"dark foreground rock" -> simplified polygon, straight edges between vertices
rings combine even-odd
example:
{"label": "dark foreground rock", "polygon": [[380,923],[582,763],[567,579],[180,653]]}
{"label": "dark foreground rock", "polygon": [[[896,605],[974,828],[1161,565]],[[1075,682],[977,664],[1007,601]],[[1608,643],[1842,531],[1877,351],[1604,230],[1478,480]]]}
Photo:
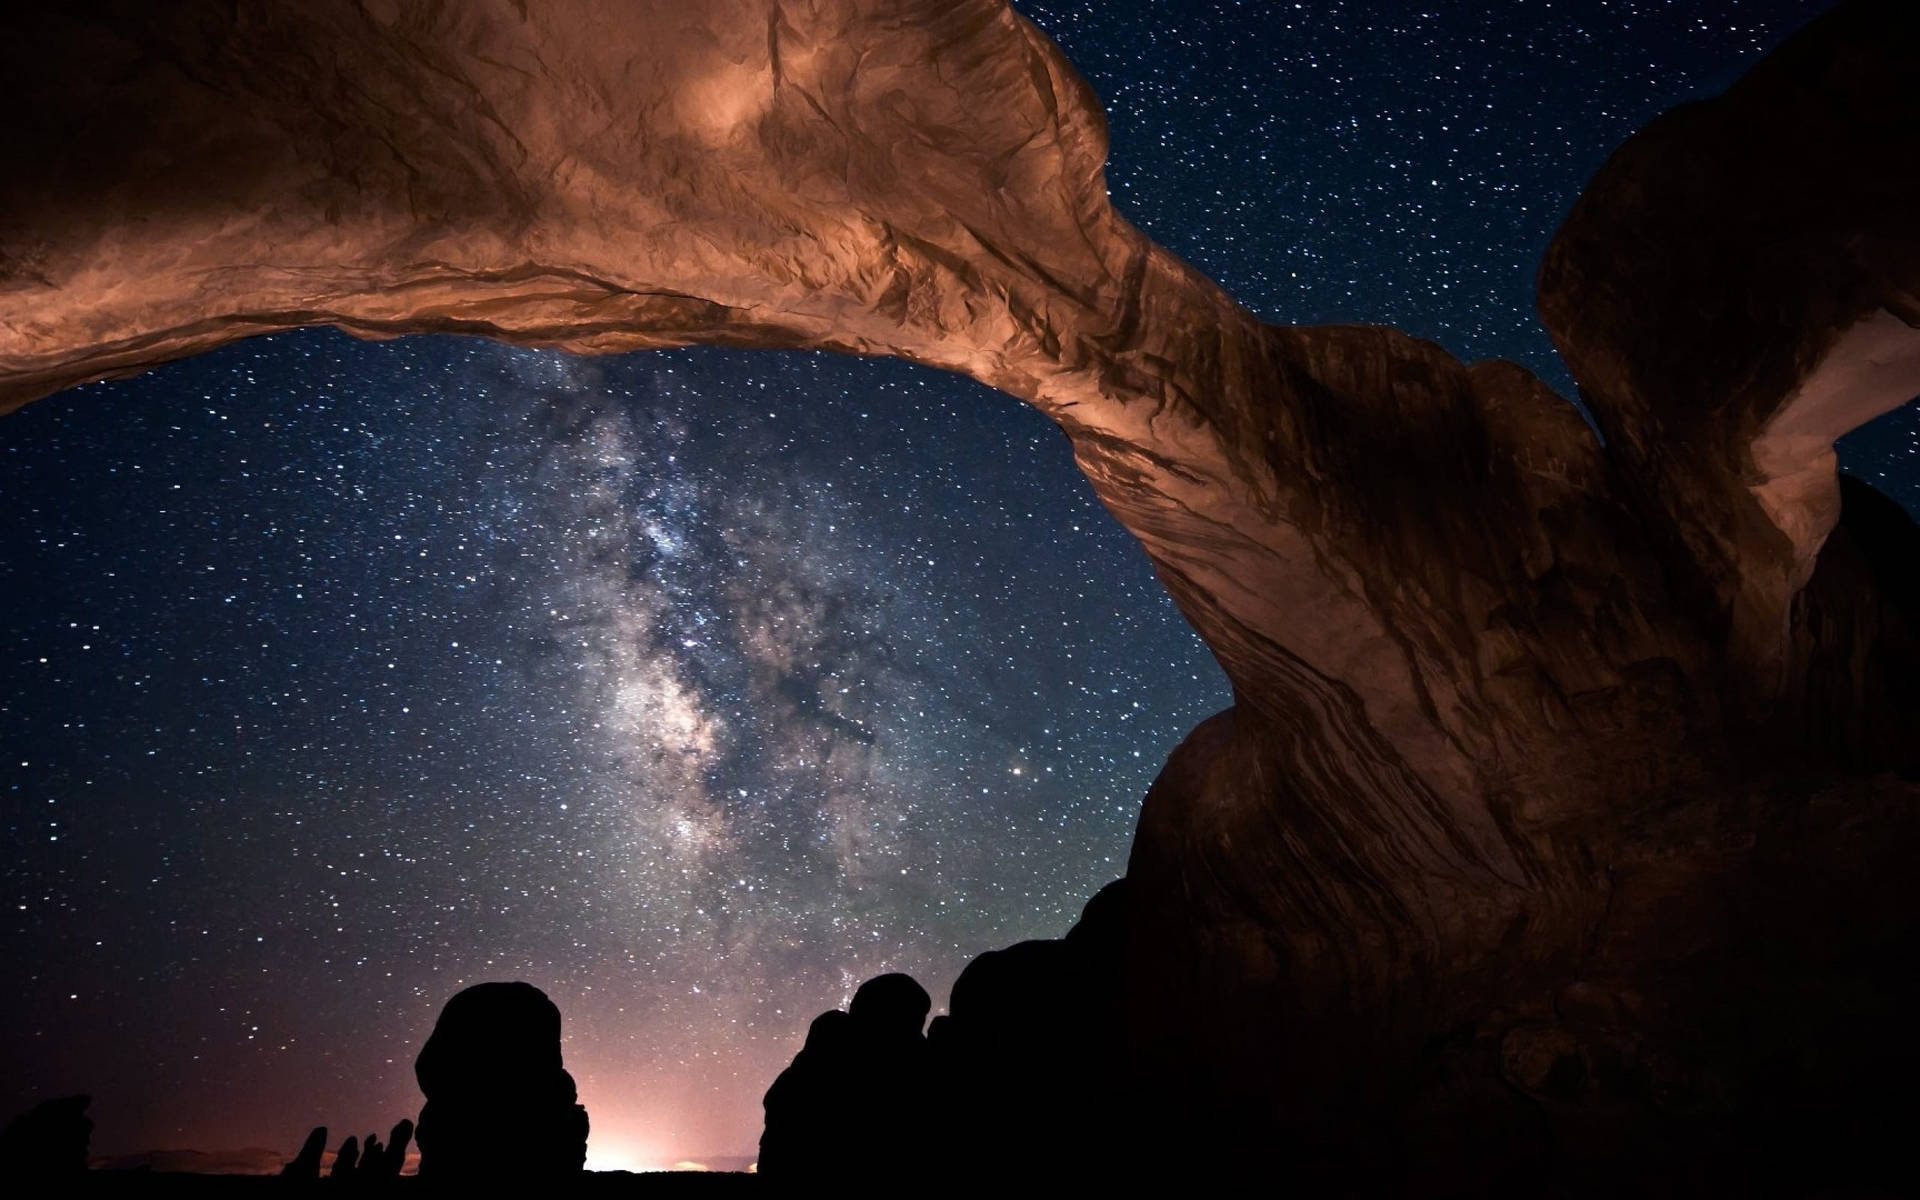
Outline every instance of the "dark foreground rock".
{"label": "dark foreground rock", "polygon": [[823,1013],[812,1022],[804,1048],[765,1094],[765,1130],[760,1144],[759,1173],[775,1183],[820,1185],[856,1179],[878,1184],[918,1177],[928,1164],[933,1134],[929,1097],[933,1081],[923,1029],[932,1004],[929,995],[905,974],[887,974],[868,981],[858,989],[847,1010]]}
{"label": "dark foreground rock", "polygon": [[426,1099],[415,1134],[420,1150],[420,1176],[436,1182],[496,1185],[502,1181],[565,1183],[583,1172],[588,1131],[587,1111],[576,1103],[575,1083],[562,1064],[559,1009],[537,988],[518,982],[476,984],[448,1001],[415,1063],[415,1076]]}
{"label": "dark foreground rock", "polygon": [[415,1125],[411,1119],[402,1118],[392,1129],[387,1143],[381,1144],[375,1135],[370,1133],[365,1142],[359,1166],[359,1177],[370,1180],[396,1178],[401,1174],[414,1133]]}
{"label": "dark foreground rock", "polygon": [[296,1155],[281,1168],[280,1177],[289,1179],[310,1180],[319,1178],[328,1135],[328,1127],[321,1125],[311,1130]]}
{"label": "dark foreground rock", "polygon": [[48,1100],[13,1118],[0,1133],[0,1183],[10,1187],[58,1188],[86,1171],[93,1123],[86,1113],[92,1099],[86,1094]]}
{"label": "dark foreground rock", "polygon": [[357,1176],[360,1157],[360,1144],[357,1135],[349,1135],[342,1143],[336,1154],[327,1176],[330,1180],[341,1181],[354,1180]]}
{"label": "dark foreground rock", "polygon": [[[123,1197],[127,1200],[148,1200],[155,1197],[180,1197],[187,1200],[210,1197],[258,1197],[265,1200],[295,1196],[344,1197],[349,1195],[434,1197],[448,1195],[450,1189],[409,1175],[377,1186],[335,1186],[324,1180],[312,1185],[293,1185],[272,1175],[246,1175],[180,1171],[107,1169],[90,1171],[50,1195]],[[768,1194],[767,1182],[744,1172],[583,1172],[571,1180],[542,1187],[537,1195],[560,1197],[751,1196]],[[457,1193],[488,1195],[497,1193],[475,1189]]]}
{"label": "dark foreground rock", "polygon": [[883,975],[861,985],[847,1011],[824,1012],[812,1022],[804,1047],[765,1095],[766,1122],[758,1170],[774,1184],[827,1183],[839,1180],[938,1180],[942,1187],[986,1187],[1000,1181],[1084,1187],[1120,1183],[1143,1163],[1140,1155],[1114,1156],[1139,1126],[1128,1100],[1134,1092],[1124,1021],[1127,884],[1119,881],[1103,889],[1065,940],[1028,942],[982,955],[967,967],[953,987],[949,1009],[921,1036],[930,1006],[926,992],[906,975]]}
{"label": "dark foreground rock", "polygon": [[1113,1182],[1141,1161],[1138,1155],[1116,1156],[1116,1149],[1132,1142],[1127,1101],[1131,1055],[1121,1025],[1125,1000],[1126,883],[1119,881],[1102,890],[1066,939],[1030,941],[981,955],[968,965],[953,985],[949,1010],[929,1039],[935,1066],[939,1173],[984,1183],[999,1177]]}

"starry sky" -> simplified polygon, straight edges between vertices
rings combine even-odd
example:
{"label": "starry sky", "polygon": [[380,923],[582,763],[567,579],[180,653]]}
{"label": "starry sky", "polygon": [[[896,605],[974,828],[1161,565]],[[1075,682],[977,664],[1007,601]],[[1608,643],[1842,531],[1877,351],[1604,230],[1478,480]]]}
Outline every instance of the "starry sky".
{"label": "starry sky", "polygon": [[[1098,507],[1054,427],[1009,397],[913,365],[821,355],[689,350],[589,359],[433,336],[379,344],[311,330],[253,340],[130,380],[79,388],[0,422],[0,727],[3,731],[0,1107],[82,1089],[95,1094],[96,1152],[295,1145],[311,1123],[361,1133],[418,1110],[410,1062],[446,997],[480,979],[528,979],[566,1014],[566,1056],[593,1119],[590,1166],[651,1166],[752,1154],[763,1092],[820,1012],[881,970],[909,970],[940,1000],[971,955],[1027,937],[1059,935],[1094,889],[1122,872],[1140,798],[1178,738],[1229,700],[1225,682],[1125,534]],[[1019,6],[1060,42],[1109,105],[1110,187],[1121,211],[1270,320],[1391,322],[1470,358],[1509,357],[1572,390],[1532,312],[1533,269],[1560,216],[1610,149],[1667,106],[1717,90],[1822,7],[1819,3],[1028,3]],[[1920,513],[1920,413],[1912,404],[1849,438],[1842,462]]]}

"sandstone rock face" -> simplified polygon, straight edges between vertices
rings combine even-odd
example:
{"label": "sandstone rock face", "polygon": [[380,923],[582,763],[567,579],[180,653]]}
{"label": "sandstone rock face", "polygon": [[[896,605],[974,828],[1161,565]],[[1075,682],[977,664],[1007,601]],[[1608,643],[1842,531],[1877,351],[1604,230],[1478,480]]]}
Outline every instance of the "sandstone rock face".
{"label": "sandstone rock face", "polygon": [[[1048,41],[1000,0],[741,0],[252,7],[190,3],[40,6],[0,48],[13,151],[0,182],[0,403],[10,404],[268,330],[323,322],[367,336],[446,330],[593,352],[701,342],[892,354],[963,372],[1028,400],[1061,424],[1099,495],[1140,543],[1235,685],[1236,706],[1193,732],[1148,797],[1130,867],[1133,1042],[1145,1060],[1278,1121],[1337,1111],[1473,1113],[1508,1140],[1575,1128],[1666,1128],[1690,1113],[1717,1130],[1796,1088],[1757,1068],[1842,1025],[1840,995],[1881,1016],[1913,998],[1874,966],[1908,943],[1916,718],[1911,522],[1836,487],[1831,439],[1919,391],[1915,32],[1911,4],[1846,3],[1717,99],[1669,114],[1620,150],[1575,209],[1542,268],[1541,307],[1608,442],[1519,367],[1471,364],[1390,329],[1268,327],[1112,212],[1101,175],[1106,135],[1095,97]],[[1619,1026],[1589,1034],[1580,1088],[1510,1083],[1541,1056],[1514,1047],[1560,1045],[1555,999],[1579,983]],[[1812,1071],[1830,1093],[1851,1076],[1843,1054]],[[1554,1135],[1559,1154],[1606,1142]]]}
{"label": "sandstone rock face", "polygon": [[1301,833],[1256,870],[1312,880],[1323,919],[1398,923],[1404,947],[1432,957],[1487,943],[1549,873],[1528,822],[1559,822],[1522,799],[1571,772],[1589,778],[1558,808],[1592,809],[1610,739],[1571,729],[1544,752],[1539,727],[1575,704],[1604,711],[1592,726],[1671,704],[1642,698],[1647,663],[1688,665],[1701,649],[1664,620],[1663,577],[1610,492],[1595,438],[1563,402],[1522,371],[1495,363],[1472,368],[1392,330],[1267,328],[1112,212],[1101,175],[1105,133],[1095,99],[1047,40],[999,1],[791,4],[559,4],[526,11],[501,3],[234,12],[213,4],[41,12],[4,65],[20,111],[31,112],[19,169],[0,182],[0,399],[18,401],[272,328],[324,322],[373,336],[439,329],[594,351],[702,341],[891,353],[966,372],[1030,400],[1061,423],[1102,499],[1134,531],[1237,687],[1243,717],[1288,743]]}
{"label": "sandstone rock face", "polygon": [[1712,620],[1728,626],[1733,673],[1748,702],[1768,703],[1784,690],[1783,655],[1790,600],[1806,583],[1840,511],[1831,443],[1839,436],[1920,392],[1920,246],[1912,228],[1920,165],[1913,154],[1918,114],[1910,90],[1920,18],[1914,6],[1885,1],[1842,5],[1753,70],[1723,97],[1670,111],[1624,145],[1586,189],[1545,258],[1540,275],[1540,308],[1638,502],[1657,515]]}

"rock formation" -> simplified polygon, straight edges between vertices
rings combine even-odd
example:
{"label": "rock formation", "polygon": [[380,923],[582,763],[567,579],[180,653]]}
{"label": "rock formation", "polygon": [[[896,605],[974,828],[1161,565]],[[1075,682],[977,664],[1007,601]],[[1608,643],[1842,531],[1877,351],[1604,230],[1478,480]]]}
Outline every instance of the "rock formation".
{"label": "rock formation", "polygon": [[91,1096],[77,1095],[45,1101],[12,1119],[0,1133],[0,1179],[8,1188],[63,1189],[72,1187],[89,1168],[88,1153],[93,1122],[85,1113],[91,1102]]}
{"label": "rock formation", "polygon": [[559,1010],[541,991],[526,983],[483,983],[465,989],[449,1000],[415,1063],[415,1076],[426,1099],[415,1134],[420,1148],[420,1176],[443,1183],[499,1185],[502,1181],[563,1181],[583,1170],[588,1130],[587,1110],[577,1104],[574,1081],[561,1062]]}
{"label": "rock formation", "polygon": [[[1026,942],[979,956],[953,984],[948,1013],[929,1036],[939,1104],[934,1158],[941,1176],[988,1186],[996,1179],[1052,1180],[1065,1188],[1099,1182],[1121,1186],[1143,1163],[1136,1147],[1178,1136],[1167,1124],[1177,1111],[1155,1112],[1150,1132],[1136,1122],[1135,1084],[1122,1019],[1127,982],[1125,952],[1129,914],[1128,885],[1123,879],[1100,891],[1066,939]],[[1197,1144],[1206,1145],[1226,1131],[1211,1128]]]}
{"label": "rock formation", "polygon": [[847,1010],[823,1013],[812,1022],[804,1047],[763,1098],[766,1118],[757,1172],[777,1182],[821,1184],[854,1179],[889,1185],[923,1172],[931,1156],[933,1082],[923,1029],[932,1004],[929,995],[912,977],[894,972],[867,981],[856,992]]}
{"label": "rock formation", "polygon": [[372,1133],[368,1136],[359,1167],[361,1177],[369,1179],[396,1179],[401,1173],[414,1132],[413,1120],[403,1118],[393,1127],[387,1144],[383,1147]]}
{"label": "rock formation", "polygon": [[336,1154],[327,1177],[331,1180],[351,1180],[357,1178],[360,1155],[359,1139],[354,1135],[349,1135],[343,1142]]}
{"label": "rock formation", "polygon": [[1869,1180],[1890,1154],[1876,1082],[1913,1069],[1913,830],[1920,734],[1911,522],[1833,477],[1832,439],[1920,391],[1916,5],[1852,0],[1805,30],[1727,93],[1655,121],[1600,171],[1546,256],[1540,307],[1607,442],[1520,367],[1470,364],[1390,329],[1268,327],[1115,214],[1101,179],[1106,133],[1095,97],[1046,38],[999,0],[719,0],[694,12],[675,2],[252,7],[186,2],[33,6],[0,45],[11,154],[0,180],[0,405],[272,330],[325,323],[367,336],[457,331],[591,352],[704,342],[892,354],[965,373],[1026,399],[1059,423],[1101,499],[1133,533],[1234,684],[1236,702],[1179,747],[1147,798],[1130,863],[1124,1032],[1143,1091],[1287,1135],[1304,1164],[1485,1185],[1487,1155],[1550,1165],[1558,1182],[1708,1163],[1718,1185],[1836,1168]]}
{"label": "rock formation", "polygon": [[763,1096],[764,1128],[759,1147],[757,1172],[770,1180],[829,1180],[846,1165],[839,1151],[848,1138],[845,1131],[848,1100],[844,1064],[851,1055],[850,1014],[838,1009],[819,1014],[810,1025],[803,1047]]}
{"label": "rock formation", "polygon": [[[373,1181],[397,1178],[403,1169],[408,1148],[413,1138],[414,1122],[403,1118],[393,1127],[388,1144],[382,1144],[376,1133],[370,1133],[363,1139],[353,1136],[346,1137],[335,1157],[326,1177],[335,1180]],[[280,1169],[281,1178],[311,1180],[320,1178],[328,1134],[327,1126],[317,1126],[309,1133],[297,1155]]]}
{"label": "rock formation", "polygon": [[1121,879],[1101,890],[1063,940],[1033,940],[980,955],[953,984],[948,1013],[935,1018],[924,1039],[918,1034],[930,1006],[925,991],[905,975],[882,976],[862,986],[849,1009],[816,1017],[802,1051],[768,1091],[759,1173],[779,1183],[844,1181],[865,1170],[876,1180],[927,1179],[947,1189],[984,1189],[1018,1180],[1023,1187],[1124,1190],[1156,1165],[1141,1149],[1156,1146],[1208,1147],[1237,1135],[1260,1137],[1263,1131],[1208,1102],[1141,1106],[1151,1080],[1139,1076],[1125,1027],[1131,885]]}
{"label": "rock formation", "polygon": [[1720,680],[1736,710],[1763,709],[1791,692],[1791,602],[1807,584],[1842,511],[1832,444],[1840,435],[1920,393],[1920,242],[1912,231],[1920,168],[1912,153],[1916,102],[1897,87],[1913,71],[1920,20],[1912,5],[1890,2],[1844,4],[1759,64],[1721,98],[1676,109],[1652,123],[1617,151],[1580,197],[1547,254],[1540,273],[1540,312],[1604,434],[1624,492],[1651,518],[1669,565],[1733,668]]}
{"label": "rock formation", "polygon": [[312,1129],[295,1157],[287,1162],[280,1171],[280,1176],[284,1178],[310,1180],[319,1178],[328,1135],[328,1128],[323,1125]]}

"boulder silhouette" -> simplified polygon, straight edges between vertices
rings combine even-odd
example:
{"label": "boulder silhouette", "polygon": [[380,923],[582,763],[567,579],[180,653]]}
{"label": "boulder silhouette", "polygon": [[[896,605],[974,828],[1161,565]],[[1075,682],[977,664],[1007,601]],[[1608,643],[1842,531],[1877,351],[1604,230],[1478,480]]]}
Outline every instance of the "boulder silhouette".
{"label": "boulder silhouette", "polygon": [[1116,1158],[1088,1153],[1091,1148],[1137,1144],[1128,1134],[1128,1095],[1139,1097],[1142,1083],[1124,1075],[1128,1054],[1123,1025],[1126,929],[1130,908],[1125,880],[1108,885],[1085,907],[1081,920],[1063,940],[1034,940],[979,955],[963,971],[952,987],[948,1014],[936,1020],[927,1040],[936,1094],[931,1153],[943,1178],[1097,1179],[1126,1169]]}
{"label": "boulder silhouette", "polygon": [[319,1178],[329,1127],[322,1125],[312,1129],[297,1155],[282,1167],[280,1174],[282,1178],[309,1179]]}
{"label": "boulder silhouette", "polygon": [[851,1053],[851,1016],[843,1010],[830,1010],[813,1019],[804,1045],[791,1064],[778,1076],[764,1097],[765,1125],[759,1151],[758,1174],[774,1178],[817,1179],[832,1173],[848,1106],[849,1079],[846,1064]]}
{"label": "boulder silhouette", "polygon": [[54,1183],[85,1172],[88,1168],[88,1150],[93,1123],[86,1113],[91,1096],[77,1095],[49,1100],[15,1117],[0,1134],[0,1178],[13,1188],[25,1184]]}
{"label": "boulder silhouette", "polygon": [[[891,1180],[934,1172],[946,1185],[1010,1179],[1069,1182],[1118,1181],[1129,1168],[1115,1147],[1138,1146],[1140,1099],[1156,1088],[1152,1080],[1130,1077],[1125,1011],[1131,892],[1124,878],[1100,890],[1064,939],[1030,941],[982,954],[968,965],[953,985],[948,1011],[921,1032],[932,1004],[924,988],[904,974],[882,975],[860,986],[846,1012],[830,1011],[814,1019],[805,1046],[767,1092],[759,1172],[775,1179],[817,1182],[862,1177]],[[1197,1114],[1187,1122],[1197,1128],[1209,1119]]]}
{"label": "boulder silhouette", "polygon": [[578,1104],[574,1081],[561,1062],[559,1009],[537,988],[522,982],[495,982],[469,987],[449,1000],[415,1063],[416,1078],[426,1099],[415,1134],[420,1150],[420,1176],[437,1180],[493,1184],[501,1180],[528,1181],[576,1176],[583,1170],[588,1129],[587,1111]]}
{"label": "boulder silhouette", "polygon": [[848,1010],[856,1027],[880,1036],[920,1037],[931,1007],[930,995],[914,980],[904,973],[889,973],[869,980],[856,991]]}
{"label": "boulder silhouette", "polygon": [[857,991],[847,1011],[824,1012],[812,1022],[804,1048],[775,1081],[763,1100],[766,1116],[758,1169],[762,1175],[791,1182],[860,1179],[892,1181],[923,1168],[927,1155],[926,1123],[931,1091],[926,1040],[921,1032],[932,1003],[926,991],[907,975],[895,973],[872,978]]}
{"label": "boulder silhouette", "polygon": [[414,1132],[414,1122],[404,1118],[392,1128],[388,1142],[383,1148],[374,1135],[369,1135],[359,1163],[358,1174],[364,1178],[397,1178],[404,1165],[406,1154]]}
{"label": "boulder silhouette", "polygon": [[342,1144],[336,1156],[328,1177],[332,1179],[349,1179],[356,1176],[360,1151],[357,1137],[349,1135]]}

